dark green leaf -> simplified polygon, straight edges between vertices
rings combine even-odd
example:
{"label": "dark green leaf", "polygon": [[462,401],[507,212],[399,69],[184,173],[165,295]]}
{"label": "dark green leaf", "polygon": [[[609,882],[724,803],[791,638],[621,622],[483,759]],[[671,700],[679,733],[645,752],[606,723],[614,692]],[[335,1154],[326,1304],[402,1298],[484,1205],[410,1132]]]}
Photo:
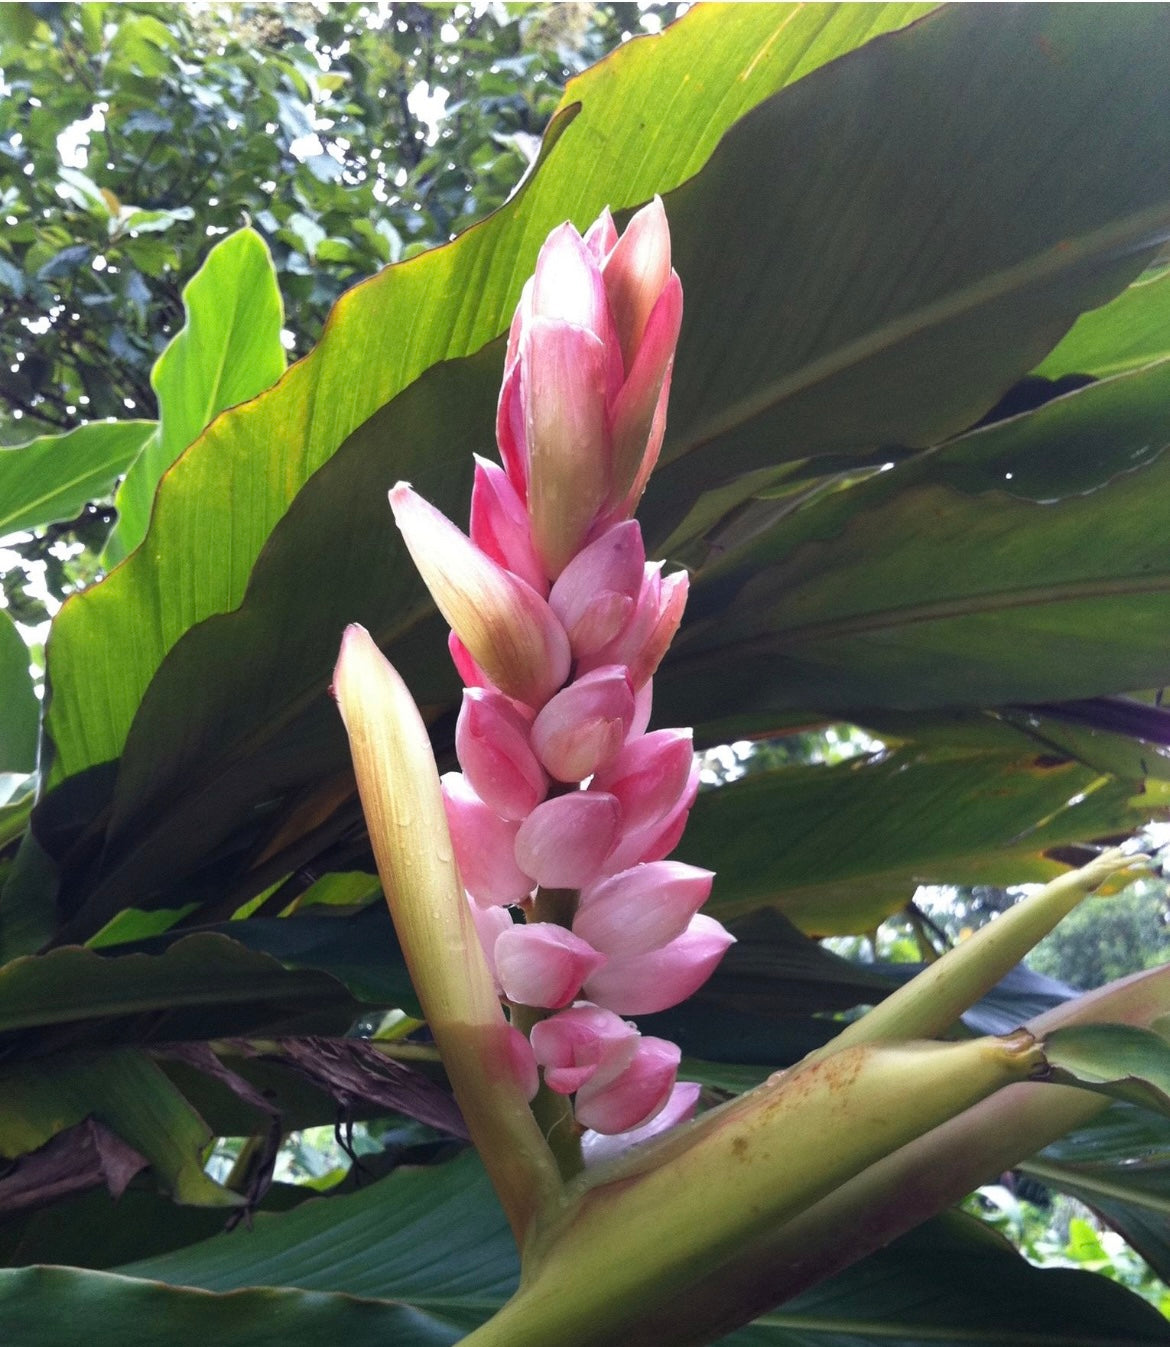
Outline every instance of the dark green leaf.
{"label": "dark green leaf", "polygon": [[[159,1017],[167,1038],[210,1037],[233,1025],[242,1033],[252,1025],[273,1023],[296,1012],[332,1008],[341,1012],[342,1023],[360,1010],[358,1004],[334,978],[315,971],[293,972],[267,955],[249,950],[223,935],[193,933],[174,942],[162,953],[99,953],[77,947],[65,947],[46,954],[15,959],[0,968],[0,1034],[34,1026],[73,1025],[75,1031],[87,1021],[102,1021],[130,1015]],[[139,1019],[137,1034],[145,1033],[147,1020]]]}
{"label": "dark green leaf", "polygon": [[874,761],[861,760],[832,767],[784,767],[750,775],[699,796],[677,855],[717,871],[710,910],[729,916],[765,905],[775,905],[800,927],[822,936],[868,930],[909,901],[917,884],[1012,884],[1050,879],[1063,870],[1043,852],[1065,841],[1124,830],[1137,823],[1125,786],[1103,785],[1078,803],[1072,801],[1100,783],[1094,772],[1078,764],[1034,758],[1012,760],[997,756],[934,756],[909,751]]}
{"label": "dark green leaf", "polygon": [[1126,1239],[1151,1265],[1163,1280],[1170,1276],[1170,1125],[1163,1116],[1118,1102],[1092,1123],[1058,1142],[1021,1166],[1023,1172],[1085,1203]]}
{"label": "dark green leaf", "polygon": [[941,1342],[956,1347],[1009,1344],[1013,1347],[1122,1347],[1134,1343],[1170,1341],[1170,1326],[1155,1309],[1117,1285],[1087,1273],[1033,1268],[1001,1239],[972,1219],[953,1213],[932,1222],[724,1340],[728,1347],[870,1347],[897,1342],[898,1347],[933,1347]]}

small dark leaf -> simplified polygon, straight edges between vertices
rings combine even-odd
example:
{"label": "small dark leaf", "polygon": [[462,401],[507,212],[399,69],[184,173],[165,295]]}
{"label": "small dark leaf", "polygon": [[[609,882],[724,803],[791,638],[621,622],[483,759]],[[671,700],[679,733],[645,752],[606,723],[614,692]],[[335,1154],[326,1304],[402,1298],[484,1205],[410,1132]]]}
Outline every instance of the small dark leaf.
{"label": "small dark leaf", "polygon": [[92,1117],[58,1134],[37,1150],[19,1157],[0,1178],[0,1216],[47,1204],[67,1195],[104,1183],[113,1198],[119,1197],[131,1179],[149,1164],[148,1159]]}

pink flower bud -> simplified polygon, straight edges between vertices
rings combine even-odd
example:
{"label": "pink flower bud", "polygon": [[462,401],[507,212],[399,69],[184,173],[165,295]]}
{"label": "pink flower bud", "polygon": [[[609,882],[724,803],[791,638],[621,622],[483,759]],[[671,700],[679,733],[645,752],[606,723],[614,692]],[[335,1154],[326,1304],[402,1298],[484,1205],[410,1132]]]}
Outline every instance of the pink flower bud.
{"label": "pink flower bud", "polygon": [[592,668],[605,663],[625,664],[629,669],[632,682],[636,691],[653,675],[676,634],[686,604],[689,582],[686,572],[679,571],[663,579],[660,563],[647,563],[642,587],[630,623],[614,640],[580,662],[583,667]]}
{"label": "pink flower bud", "polygon": [[652,715],[653,701],[653,691],[652,680],[648,679],[641,687],[635,690],[635,709],[634,718],[627,736],[627,743],[639,738],[645,734]]}
{"label": "pink flower bud", "polygon": [[680,1082],[675,1085],[665,1106],[647,1125],[608,1137],[591,1129],[582,1134],[581,1143],[584,1162],[588,1167],[615,1158],[634,1146],[693,1118],[702,1090],[698,1083]]}
{"label": "pink flower bud", "polygon": [[700,779],[700,772],[697,761],[692,759],[686,783],[680,796],[666,814],[637,828],[623,830],[621,838],[603,865],[603,874],[607,876],[615,874],[641,863],[662,860],[672,852],[682,837],[690,810],[697,795]]}
{"label": "pink flower bud", "polygon": [[636,1027],[610,1012],[582,1002],[532,1026],[531,1039],[536,1060],[544,1070],[544,1080],[551,1090],[564,1094],[572,1094],[588,1081],[594,1080],[598,1086],[609,1083],[629,1065],[633,1058],[639,1037]]}
{"label": "pink flower bud", "polygon": [[627,375],[632,368],[652,311],[671,277],[671,244],[669,226],[661,198],[657,197],[634,215],[620,238],[615,238],[604,260],[602,276],[623,355],[623,364]]}
{"label": "pink flower bud", "polygon": [[589,1000],[620,1015],[652,1014],[676,1005],[694,993],[708,978],[734,939],[718,921],[701,913],[694,916],[685,932],[666,946],[647,953],[611,958],[605,966],[586,980],[585,993]]}
{"label": "pink flower bud", "polygon": [[498,979],[508,999],[517,1004],[555,1009],[566,1006],[576,997],[585,978],[605,964],[606,958],[573,933],[551,923],[540,922],[526,925],[513,925],[499,935],[493,950]]}
{"label": "pink flower bud", "polygon": [[532,744],[540,761],[555,778],[563,782],[581,781],[618,755],[634,715],[634,696],[625,668],[615,665],[596,669],[576,680],[553,697],[537,715],[532,728]]}
{"label": "pink flower bud", "polygon": [[620,240],[606,211],[582,239],[569,223],[554,230],[541,250],[533,279],[525,288],[510,331],[502,390],[497,413],[497,435],[506,476],[528,510],[535,548],[545,575],[555,580],[602,520],[628,519],[643,490],[662,443],[672,364],[682,313],[681,285],[670,267],[669,229],[660,200],[636,214]]}
{"label": "pink flower bud", "polygon": [[607,291],[601,270],[591,251],[572,224],[567,222],[552,230],[539,252],[533,278],[532,317],[561,321],[591,332],[608,345],[613,339],[613,323]]}
{"label": "pink flower bud", "polygon": [[501,818],[482,801],[462,774],[449,772],[441,778],[442,794],[457,864],[464,887],[478,903],[485,906],[514,904],[529,896],[537,882],[517,865],[515,846],[519,824]]}
{"label": "pink flower bud", "polygon": [[633,1059],[625,1071],[607,1084],[599,1085],[593,1080],[586,1082],[576,1094],[574,1111],[578,1122],[595,1131],[611,1135],[643,1126],[662,1110],[670,1098],[681,1056],[678,1046],[665,1040],[645,1036],[638,1041]]}
{"label": "pink flower bud", "polygon": [[479,941],[498,993],[502,995],[495,963],[494,952],[495,944],[500,934],[514,924],[507,908],[502,906],[484,907],[476,903],[468,893],[468,902]]}
{"label": "pink flower bud", "polygon": [[448,649],[453,662],[460,677],[466,687],[485,687],[489,681],[483,671],[475,662],[465,646],[453,630],[448,635]]}
{"label": "pink flower bud", "polygon": [[628,739],[616,758],[598,771],[591,786],[615,794],[622,807],[624,831],[629,832],[658,823],[675,806],[687,788],[694,761],[692,732],[688,729],[666,729]]}
{"label": "pink flower bud", "polygon": [[391,505],[408,550],[441,612],[487,677],[504,693],[533,706],[541,706],[566,680],[570,664],[570,651],[564,630],[544,599],[529,586],[482,552],[452,523],[402,482],[390,492]]}
{"label": "pink flower bud", "polygon": [[606,792],[576,791],[543,801],[519,827],[515,845],[516,861],[523,871],[533,875],[537,884],[547,888],[579,889],[596,879],[617,837],[620,824],[620,809],[615,798]]}
{"label": "pink flower bud", "polygon": [[594,948],[610,956],[632,956],[661,948],[681,935],[710,894],[714,873],[679,862],[659,861],[638,866],[603,880],[583,891],[572,929]]}
{"label": "pink flower bud", "polygon": [[498,466],[477,456],[470,514],[470,538],[489,557],[526,582],[543,597],[548,594],[549,585],[542,566],[533,548],[527,511],[504,471]]}
{"label": "pink flower bud", "polygon": [[[501,459],[507,477],[520,501],[527,502],[528,456],[523,371],[519,362],[510,356],[506,368],[497,409],[496,433]],[[513,335],[522,325],[523,299],[513,322]]]}
{"label": "pink flower bud", "polygon": [[565,628],[575,657],[591,654],[619,635],[631,618],[643,581],[645,557],[640,528],[635,521],[630,520],[614,526],[586,546],[570,561],[556,581],[549,596],[550,606]]}
{"label": "pink flower bud", "polygon": [[530,1042],[520,1030],[510,1024],[505,1027],[507,1032],[506,1043],[508,1062],[514,1078],[529,1102],[534,1098],[539,1088],[540,1081],[536,1061]]}
{"label": "pink flower bud", "polygon": [[618,241],[618,236],[610,210],[606,207],[584,235],[583,242],[590,255],[600,268],[603,263]]}
{"label": "pink flower bud", "polygon": [[680,331],[683,305],[681,285],[677,276],[673,274],[653,310],[632,367],[614,403],[611,414],[613,467],[610,503],[617,518],[628,517],[635,510],[658,458],[664,436],[675,348]]}
{"label": "pink flower bud", "polygon": [[528,507],[534,546],[548,576],[556,578],[569,560],[580,550],[610,490],[609,443],[606,422],[606,384],[609,353],[599,336],[570,322],[536,317],[524,335],[521,361],[526,417],[525,429],[528,452]]}
{"label": "pink flower bud", "polygon": [[456,729],[456,750],[465,775],[479,798],[503,819],[522,821],[547,794],[548,778],[529,745],[529,732],[532,721],[532,712],[493,688],[472,688],[465,690]]}

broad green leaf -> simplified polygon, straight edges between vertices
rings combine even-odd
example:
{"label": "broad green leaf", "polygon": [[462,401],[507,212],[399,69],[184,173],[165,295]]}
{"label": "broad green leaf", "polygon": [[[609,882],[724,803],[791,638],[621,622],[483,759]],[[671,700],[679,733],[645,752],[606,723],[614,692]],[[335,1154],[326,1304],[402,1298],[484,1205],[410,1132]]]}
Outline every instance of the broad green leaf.
{"label": "broad green leaf", "polygon": [[[159,426],[119,488],[116,501],[120,518],[108,541],[104,557],[111,566],[133,551],[145,536],[155,490],[163,474],[221,411],[254,398],[278,380],[286,365],[282,342],[283,308],[271,257],[261,236],[251,229],[243,229],[217,243],[183,293],[186,323],[157,361],[150,377],[160,408]],[[153,212],[145,223],[133,215],[126,222],[126,228],[155,229],[168,227],[175,212]]]}
{"label": "broad green leaf", "polygon": [[54,640],[52,738],[58,754],[53,776],[58,779],[118,754],[143,692],[167,651],[195,622],[238,605],[259,550],[297,492],[351,432],[432,364],[474,351],[505,329],[543,237],[567,215],[584,227],[607,205],[626,208],[676,186],[701,167],[726,129],[762,99],[880,33],[898,27],[925,10],[911,5],[829,8],[747,5],[726,9],[696,8],[657,38],[632,43],[571,83],[542,161],[506,207],[450,244],[401,264],[346,293],[334,311],[323,342],[264,398],[217,422],[168,474],[153,515],[152,544],[102,586],[65,605]]}
{"label": "broad green leaf", "polygon": [[[156,1254],[207,1238],[223,1230],[226,1215],[222,1209],[179,1206],[158,1191],[147,1176],[135,1181],[114,1203],[103,1187],[0,1220],[0,1263],[7,1267],[46,1263],[105,1269],[134,1258]],[[283,1198],[285,1185],[274,1185]]]}
{"label": "broad green leaf", "polygon": [[1102,378],[1139,368],[1170,355],[1170,271],[1162,270],[1135,282],[1108,304],[1083,315],[1061,342],[1036,369],[1035,373],[1048,378],[1058,378],[1069,373],[1082,373]]}
{"label": "broad green leaf", "polygon": [[157,1178],[178,1202],[201,1206],[237,1206],[243,1199],[210,1180],[202,1171],[202,1154],[212,1137],[206,1125],[159,1068],[141,1052],[126,1048],[96,1053],[61,1054],[50,1059],[5,1067],[0,1073],[0,1155],[10,1159],[36,1149],[58,1133],[92,1115],[150,1160]]}
{"label": "broad green leaf", "polygon": [[1053,1189],[1069,1194],[1089,1206],[1130,1243],[1164,1280],[1170,1275],[1170,1126],[1164,1117],[1132,1105],[1117,1103],[1089,1125],[1069,1135],[1020,1166],[1023,1171]]}
{"label": "broad green leaf", "polygon": [[126,472],[156,428],[153,421],[121,421],[117,422],[92,422],[62,434],[39,437],[23,445],[0,449],[0,536],[75,517],[88,502],[108,494],[119,476]]}
{"label": "broad green leaf", "polygon": [[221,1235],[172,1254],[123,1266],[121,1273],[219,1292],[263,1284],[319,1291],[344,1291],[348,1296],[393,1298],[437,1314],[476,1311],[500,1303],[513,1290],[516,1273],[515,1249],[501,1211],[477,1158],[469,1151],[450,1163],[436,1167],[401,1169],[381,1181],[348,1195],[312,1200],[287,1213],[258,1214],[247,1241]]}
{"label": "broad green leaf", "polygon": [[[1105,22],[1086,9],[1032,6],[996,14],[956,5],[848,56],[767,102],[731,130],[705,170],[671,196],[667,211],[679,222],[673,258],[688,295],[667,438],[640,515],[654,537],[675,526],[701,493],[741,473],[816,454],[861,454],[887,446],[926,447],[972,424],[1052,347],[1082,310],[1106,301],[1136,275],[1161,243],[1170,214],[1170,172],[1151,169],[1170,148],[1160,93],[1168,66],[1162,17],[1143,10],[1144,21]],[[1168,138],[1154,151],[1148,124],[1162,120]],[[1095,157],[1088,173],[1084,137],[1091,123]],[[1159,74],[1134,78],[1150,58],[1154,46]],[[710,223],[693,233],[685,224],[699,218]]]}
{"label": "broad green leaf", "polygon": [[[493,1198],[473,1156],[440,1168],[399,1172],[361,1194],[306,1203],[288,1214],[259,1215],[249,1237],[217,1236],[201,1245],[123,1267],[125,1275],[222,1291],[253,1286],[260,1277],[273,1284],[366,1297],[392,1297],[426,1314],[458,1316],[468,1325],[487,1317],[511,1290],[516,1273],[514,1255]],[[1121,1289],[1084,1273],[1040,1273],[974,1220],[955,1216],[938,1220],[724,1341],[785,1347],[806,1342],[834,1347],[883,1341],[967,1344],[1006,1340],[990,1336],[1007,1303],[1021,1343],[1070,1347],[1170,1340],[1170,1330],[1155,1312]]]}
{"label": "broad green leaf", "polygon": [[726,1347],[874,1347],[894,1343],[901,1347],[980,1347],[984,1344],[1006,1344],[1010,1347],[1122,1347],[1134,1343],[1170,1341],[1170,1324],[1152,1307],[1112,1282],[1088,1273],[1033,1268],[1003,1240],[973,1219],[950,1212],[803,1295],[722,1340]]}
{"label": "broad green leaf", "polygon": [[1165,455],[1086,494],[1045,503],[987,489],[973,494],[951,482],[945,454],[904,473],[896,469],[810,509],[792,529],[777,528],[775,542],[787,535],[788,555],[713,582],[695,594],[695,613],[658,685],[665,715],[738,733],[740,726],[763,728],[769,716],[812,706],[864,720],[863,706],[900,710],[1057,701],[1159,685],[1166,675],[1164,633],[1170,614],[1170,580],[1160,519],[1148,506],[1170,487],[1170,455]]}
{"label": "broad green leaf", "polygon": [[[258,1025],[272,1025],[306,1011],[334,1011],[342,1029],[362,1008],[335,979],[319,971],[290,971],[268,955],[248,950],[223,935],[195,934],[178,939],[161,954],[103,954],[73,946],[13,960],[0,967],[0,1033],[34,1026],[69,1025],[74,1042],[87,1021],[115,1020],[121,1016],[160,1016],[165,1039],[212,1037],[224,1032],[246,1032]],[[155,1037],[141,1018],[136,1033],[138,1040]]]}
{"label": "broad green leaf", "polygon": [[1045,1038],[1044,1048],[1056,1081],[1074,1084],[1170,1114],[1170,1044],[1156,1032],[1122,1024],[1093,1024],[1060,1029]]}
{"label": "broad green leaf", "polygon": [[0,1271],[0,1311],[13,1341],[32,1347],[61,1347],[61,1324],[85,1325],[85,1337],[90,1347],[155,1347],[161,1324],[172,1347],[276,1347],[335,1347],[340,1339],[350,1347],[446,1347],[464,1337],[464,1331],[444,1320],[392,1302],[372,1302],[342,1295],[262,1287],[219,1296],[103,1272],[44,1266]]}
{"label": "broad green leaf", "polygon": [[36,766],[40,704],[33,687],[28,648],[7,611],[0,610],[0,773],[31,773]]}
{"label": "broad green leaf", "polygon": [[1064,842],[1127,830],[1141,818],[1128,804],[1129,791],[1072,762],[921,754],[908,751],[882,759],[851,762],[832,767],[780,767],[699,794],[678,857],[716,870],[710,906],[713,913],[726,917],[765,905],[775,906],[801,928],[820,936],[870,930],[911,899],[917,884],[1013,884],[1051,879],[1065,868],[1045,857],[1045,851]]}

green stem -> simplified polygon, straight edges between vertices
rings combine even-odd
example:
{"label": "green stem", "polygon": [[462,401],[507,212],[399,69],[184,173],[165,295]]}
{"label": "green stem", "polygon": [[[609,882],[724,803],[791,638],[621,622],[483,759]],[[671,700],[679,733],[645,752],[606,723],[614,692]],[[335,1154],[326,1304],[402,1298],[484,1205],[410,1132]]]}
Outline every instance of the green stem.
{"label": "green stem", "polygon": [[[584,1167],[578,1129],[570,1102],[567,1097],[552,1090],[544,1083],[543,1072],[539,1089],[530,1106],[539,1127],[553,1155],[562,1178],[566,1181],[583,1172]],[[543,1009],[513,1004],[510,1009],[512,1023],[527,1037],[534,1025],[548,1016],[550,1012]]]}

